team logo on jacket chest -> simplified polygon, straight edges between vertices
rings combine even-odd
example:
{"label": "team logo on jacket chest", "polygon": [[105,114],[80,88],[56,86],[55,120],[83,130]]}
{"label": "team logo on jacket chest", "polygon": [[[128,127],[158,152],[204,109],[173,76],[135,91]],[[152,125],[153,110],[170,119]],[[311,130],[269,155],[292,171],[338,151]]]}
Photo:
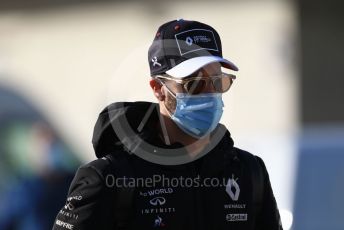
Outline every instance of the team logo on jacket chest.
{"label": "team logo on jacket chest", "polygon": [[165,204],[166,202],[166,198],[164,197],[155,197],[149,201],[150,204],[154,206],[161,206]]}
{"label": "team logo on jacket chest", "polygon": [[238,183],[237,182],[238,178],[234,179],[234,175],[232,175],[232,178],[229,178],[226,185],[226,191],[227,193],[233,201],[238,201],[240,193],[240,188]]}
{"label": "team logo on jacket chest", "polygon": [[173,188],[164,188],[162,189],[157,189],[145,191],[141,191],[140,190],[139,195],[145,197],[145,202],[144,206],[141,210],[141,214],[156,214],[169,213],[173,213],[177,210],[173,207],[168,206],[168,200],[167,196],[173,193],[174,192]]}
{"label": "team logo on jacket chest", "polygon": [[158,215],[156,219],[154,221],[154,227],[165,227],[165,223],[164,223],[162,218]]}
{"label": "team logo on jacket chest", "polygon": [[159,188],[161,189],[156,189],[145,191],[144,192],[140,191],[139,195],[146,197],[148,196],[149,197],[157,195],[170,194],[172,194],[174,192],[173,188]]}
{"label": "team logo on jacket chest", "polygon": [[[225,214],[225,218],[227,222],[246,222],[248,219],[247,208],[247,204],[243,203],[236,203],[239,199],[240,193],[241,191],[238,182],[239,179],[232,175],[232,178],[229,178],[227,181],[225,190],[228,195],[234,203],[224,204],[224,209],[228,211],[225,212],[230,212]],[[242,197],[241,200],[243,199]]]}

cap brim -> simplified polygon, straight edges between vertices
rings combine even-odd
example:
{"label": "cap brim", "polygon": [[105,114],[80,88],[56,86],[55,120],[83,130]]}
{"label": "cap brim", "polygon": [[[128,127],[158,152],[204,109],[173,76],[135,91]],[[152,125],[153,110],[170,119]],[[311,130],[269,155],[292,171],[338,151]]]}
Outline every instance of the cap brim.
{"label": "cap brim", "polygon": [[228,60],[217,56],[200,56],[202,57],[197,57],[189,59],[177,65],[171,69],[165,72],[169,75],[176,78],[183,78],[188,76],[206,65],[211,63],[218,62],[222,65],[222,67],[230,69],[236,71],[238,71],[238,67]]}

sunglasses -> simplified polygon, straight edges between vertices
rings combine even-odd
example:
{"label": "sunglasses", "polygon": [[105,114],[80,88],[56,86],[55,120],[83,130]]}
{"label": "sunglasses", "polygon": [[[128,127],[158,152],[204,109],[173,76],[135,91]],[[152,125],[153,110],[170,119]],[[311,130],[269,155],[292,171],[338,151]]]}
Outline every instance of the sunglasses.
{"label": "sunglasses", "polygon": [[191,94],[198,94],[202,93],[211,83],[217,93],[224,93],[228,91],[233,83],[234,79],[236,79],[236,76],[231,74],[226,73],[222,73],[219,75],[212,76],[206,77],[190,77],[183,79],[176,79],[166,74],[157,76],[157,78],[164,80],[164,79],[168,80],[172,80],[181,85],[186,92],[186,93]]}

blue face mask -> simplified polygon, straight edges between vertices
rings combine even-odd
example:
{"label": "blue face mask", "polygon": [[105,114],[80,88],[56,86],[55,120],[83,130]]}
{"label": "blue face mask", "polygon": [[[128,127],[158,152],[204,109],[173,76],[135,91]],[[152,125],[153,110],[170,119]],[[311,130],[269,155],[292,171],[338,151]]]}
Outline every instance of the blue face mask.
{"label": "blue face mask", "polygon": [[222,93],[207,93],[194,95],[190,95],[185,93],[177,93],[175,97],[176,99],[176,109],[174,113],[170,115],[172,119],[178,126],[181,129],[188,134],[196,138],[201,138],[213,131],[217,126],[221,118],[223,112],[223,108]]}

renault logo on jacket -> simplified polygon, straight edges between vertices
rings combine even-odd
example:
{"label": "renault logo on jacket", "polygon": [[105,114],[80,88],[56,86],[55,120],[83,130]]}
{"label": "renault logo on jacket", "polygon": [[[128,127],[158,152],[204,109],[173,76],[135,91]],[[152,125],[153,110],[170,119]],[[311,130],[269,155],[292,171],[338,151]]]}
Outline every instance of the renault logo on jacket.
{"label": "renault logo on jacket", "polygon": [[226,186],[226,191],[229,196],[230,196],[233,201],[237,201],[239,198],[240,192],[240,188],[237,182],[235,181],[238,179],[234,179],[234,174],[233,177],[228,179]]}

